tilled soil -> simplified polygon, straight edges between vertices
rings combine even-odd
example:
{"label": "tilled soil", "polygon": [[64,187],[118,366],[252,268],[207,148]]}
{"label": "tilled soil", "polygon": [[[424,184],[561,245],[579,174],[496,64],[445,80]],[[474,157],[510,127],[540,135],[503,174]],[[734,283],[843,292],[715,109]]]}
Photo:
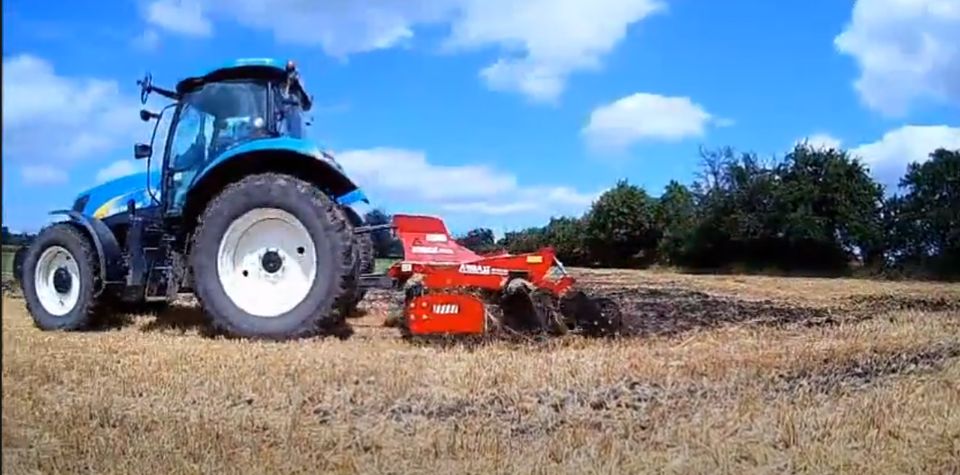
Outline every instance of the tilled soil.
{"label": "tilled soil", "polygon": [[709,329],[731,324],[748,324],[778,326],[818,326],[867,320],[885,312],[898,311],[945,312],[960,311],[960,300],[947,297],[925,297],[890,295],[862,296],[850,297],[832,306],[808,306],[772,300],[744,300],[681,288],[643,288],[614,289],[605,286],[587,290],[592,296],[612,299],[620,305],[623,321],[623,336],[670,336],[698,329]]}
{"label": "tilled soil", "polygon": [[[690,383],[670,386],[658,381],[624,380],[607,386],[581,389],[565,389],[547,388],[510,398],[495,394],[483,397],[450,399],[443,401],[414,397],[399,400],[382,409],[389,419],[413,432],[419,421],[455,421],[473,417],[498,420],[499,426],[512,437],[549,433],[576,419],[569,416],[578,414],[599,425],[616,412],[628,411],[634,414],[637,429],[646,430],[646,417],[652,409],[679,403],[735,399],[738,393],[745,390],[738,382]],[[826,394],[864,390],[891,377],[931,373],[940,370],[952,359],[960,357],[960,342],[945,342],[926,349],[883,355],[876,355],[817,368],[767,376],[760,386],[767,398],[776,399],[782,395],[794,395],[800,393]],[[331,408],[317,406],[312,412],[326,423],[341,417],[363,417],[364,413],[340,414]]]}
{"label": "tilled soil", "polygon": [[770,325],[797,324],[816,325],[830,323],[834,318],[832,312],[826,309],[788,305],[772,301],[749,301],[711,295],[702,292],[678,288],[639,288],[621,290],[593,292],[593,296],[609,298],[619,303],[623,319],[623,334],[633,336],[668,336],[696,329],[712,328],[733,323],[748,323]]}
{"label": "tilled soil", "polygon": [[960,311],[960,299],[943,296],[910,296],[886,294],[855,296],[847,298],[848,304],[852,307],[871,312],[888,311],[914,311],[929,312]]}

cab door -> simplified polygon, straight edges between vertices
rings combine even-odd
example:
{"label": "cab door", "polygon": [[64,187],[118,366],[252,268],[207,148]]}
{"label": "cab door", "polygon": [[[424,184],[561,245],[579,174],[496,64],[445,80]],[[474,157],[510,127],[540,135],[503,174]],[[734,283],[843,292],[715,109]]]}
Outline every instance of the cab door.
{"label": "cab door", "polygon": [[166,155],[164,175],[165,188],[163,198],[167,215],[179,215],[182,210],[189,188],[194,178],[207,162],[213,133],[213,117],[186,101],[181,106],[176,116]]}

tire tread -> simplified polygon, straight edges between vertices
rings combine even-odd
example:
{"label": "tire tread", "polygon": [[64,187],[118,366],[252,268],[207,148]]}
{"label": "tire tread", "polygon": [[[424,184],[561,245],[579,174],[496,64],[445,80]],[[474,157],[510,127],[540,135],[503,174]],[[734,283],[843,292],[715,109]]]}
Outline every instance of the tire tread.
{"label": "tire tread", "polygon": [[[210,217],[218,212],[230,197],[250,186],[274,186],[280,182],[291,182],[298,192],[310,196],[314,209],[325,215],[323,220],[333,225],[331,232],[322,238],[336,241],[336,248],[342,249],[340,258],[336,260],[337,268],[333,274],[339,276],[337,284],[337,294],[329,306],[288,334],[248,335],[242,336],[276,339],[305,338],[337,325],[343,320],[337,311],[339,303],[345,295],[348,295],[352,277],[353,255],[350,230],[345,218],[336,208],[336,204],[322,191],[312,184],[294,176],[280,173],[269,172],[249,176],[228,185],[215,196],[200,215],[197,225],[190,239],[192,252],[190,258],[192,264],[199,239]],[[215,332],[229,334],[244,334],[237,328],[228,319],[212,318],[210,322]],[[202,285],[194,285],[194,292],[201,308],[207,309],[205,297]]]}
{"label": "tire tread", "polygon": [[[49,238],[64,242],[74,241],[80,252],[78,257],[71,249],[71,255],[78,261],[78,266],[82,277],[84,266],[90,270],[91,276],[91,281],[78,298],[77,305],[83,306],[83,310],[77,315],[69,319],[62,317],[53,317],[53,319],[63,319],[61,324],[47,324],[42,322],[38,316],[47,313],[35,295],[33,278],[27,278],[27,274],[34,275],[36,262],[43,250],[38,246],[31,246],[24,257],[24,266],[21,284],[27,308],[33,319],[34,325],[42,330],[80,331],[89,328],[96,320],[102,307],[100,300],[94,295],[94,289],[99,288],[99,261],[88,236],[74,225],[68,222],[62,222],[51,225],[38,233],[35,243],[41,243]],[[28,272],[28,266],[34,269]],[[28,287],[33,292],[28,292]]]}

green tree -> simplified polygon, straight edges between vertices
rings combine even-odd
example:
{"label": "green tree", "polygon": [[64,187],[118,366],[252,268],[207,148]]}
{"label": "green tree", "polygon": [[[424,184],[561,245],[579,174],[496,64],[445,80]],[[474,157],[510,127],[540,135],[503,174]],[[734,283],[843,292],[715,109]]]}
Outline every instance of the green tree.
{"label": "green tree", "polygon": [[659,235],[655,220],[656,201],[649,196],[642,188],[630,184],[625,180],[620,180],[616,186],[602,194],[594,204],[586,217],[586,242],[591,258],[602,265],[614,267],[626,267],[642,264],[648,264],[653,261]]}
{"label": "green tree", "polygon": [[[846,270],[851,256],[860,255],[868,263],[879,264],[883,254],[882,187],[873,180],[865,166],[844,151],[831,148],[816,149],[800,143],[781,160],[762,160],[753,153],[736,154],[731,148],[702,152],[703,171],[694,187],[698,216],[691,239],[687,241],[689,259],[693,265],[708,267],[743,265],[750,267],[772,267],[788,270]],[[664,248],[676,250],[675,233],[665,231]]]}
{"label": "green tree", "polygon": [[777,172],[780,180],[778,202],[780,227],[787,249],[800,260],[792,264],[812,268],[839,268],[847,266],[850,258],[858,253],[868,265],[879,265],[882,257],[883,231],[882,216],[883,188],[872,178],[864,165],[844,151],[831,148],[818,150],[802,143],[795,147],[780,165]]}
{"label": "green tree", "polygon": [[529,252],[533,252],[547,245],[545,234],[545,228],[541,227],[532,227],[519,231],[506,232],[503,238],[497,242],[498,246],[507,250],[508,252],[516,254]]}
{"label": "green tree", "polygon": [[891,254],[898,264],[923,267],[934,273],[945,276],[960,276],[960,150],[936,149],[925,163],[911,163],[899,186],[907,192],[901,197],[895,197],[887,202],[889,217],[887,221],[888,230],[891,234],[888,239],[891,244]]}
{"label": "green tree", "polygon": [[477,228],[471,230],[464,235],[456,239],[459,244],[477,253],[486,253],[494,251],[498,248],[492,230],[485,228]]}
{"label": "green tree", "polygon": [[660,198],[656,211],[656,224],[662,235],[658,249],[658,254],[661,261],[670,264],[685,264],[688,260],[697,223],[695,195],[685,186],[671,179]]}
{"label": "green tree", "polygon": [[584,220],[579,218],[563,217],[559,218],[552,218],[544,230],[544,241],[555,249],[558,259],[565,263],[572,265],[589,265],[590,262],[585,240],[585,225]]}
{"label": "green tree", "polygon": [[[397,238],[387,229],[372,231],[371,238],[374,244],[374,253],[377,258],[393,258],[402,257],[403,253],[403,249],[401,241]],[[392,223],[392,217],[381,209],[374,209],[367,212],[364,217],[364,223],[371,226],[388,224]]]}
{"label": "green tree", "polygon": [[689,259],[692,266],[701,267],[722,267],[734,264],[744,264],[754,266],[770,265],[781,254],[777,248],[779,235],[777,205],[777,189],[779,182],[773,169],[752,153],[735,153],[729,146],[718,150],[701,151],[702,171],[693,187],[698,209],[698,221],[693,236]]}

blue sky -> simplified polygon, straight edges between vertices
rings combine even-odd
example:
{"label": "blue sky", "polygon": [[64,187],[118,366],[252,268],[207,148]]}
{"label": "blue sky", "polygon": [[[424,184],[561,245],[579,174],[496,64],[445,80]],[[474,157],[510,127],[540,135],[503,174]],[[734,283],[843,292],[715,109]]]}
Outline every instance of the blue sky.
{"label": "blue sky", "polygon": [[782,154],[798,140],[846,147],[865,160],[881,182],[893,185],[909,161],[922,160],[936,147],[960,148],[960,0],[776,0],[371,0],[367,2],[275,0],[77,0],[71,8],[55,8],[45,1],[3,1],[3,223],[15,230],[35,230],[46,221],[45,212],[66,206],[79,191],[103,180],[141,169],[145,163],[132,161],[132,143],[149,139],[149,129],[139,121],[136,80],[149,70],[164,85],[239,57],[272,57],[297,60],[315,104],[311,136],[334,153],[380,207],[392,212],[421,212],[442,215],[457,232],[477,225],[502,230],[544,223],[551,215],[580,214],[599,193],[623,177],[657,195],[671,178],[690,183],[698,167],[698,148],[727,145],[764,154]]}

